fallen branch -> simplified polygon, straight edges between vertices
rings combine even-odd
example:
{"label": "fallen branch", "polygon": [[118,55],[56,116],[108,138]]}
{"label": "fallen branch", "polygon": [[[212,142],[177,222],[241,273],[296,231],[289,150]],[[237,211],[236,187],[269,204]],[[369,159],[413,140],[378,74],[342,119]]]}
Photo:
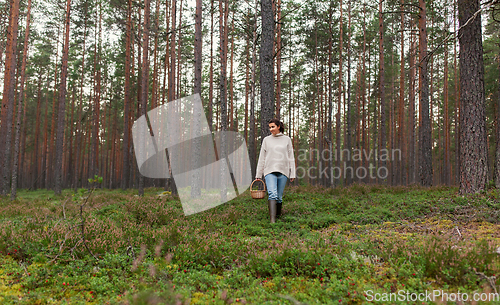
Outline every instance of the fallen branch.
{"label": "fallen branch", "polygon": [[459,230],[457,225],[455,228],[457,231],[461,239],[462,238],[463,239],[462,235]]}
{"label": "fallen branch", "polygon": [[496,295],[498,293],[497,289],[495,285],[497,276],[493,276],[489,277],[484,274],[485,273],[480,272],[476,272],[476,276],[477,275],[481,278],[487,280],[488,283],[494,291]]}

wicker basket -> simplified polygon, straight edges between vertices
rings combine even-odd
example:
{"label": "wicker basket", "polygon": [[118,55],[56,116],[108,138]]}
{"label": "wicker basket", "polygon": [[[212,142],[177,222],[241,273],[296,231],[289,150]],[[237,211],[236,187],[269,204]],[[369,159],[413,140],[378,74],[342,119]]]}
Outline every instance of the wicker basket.
{"label": "wicker basket", "polygon": [[[266,193],[266,188],[265,184],[262,179],[261,181],[260,179],[258,180],[257,179],[253,181],[250,187],[250,189],[251,197],[254,199],[262,199],[265,197]],[[257,181],[260,181],[262,182],[264,186],[264,190],[252,190],[252,188],[253,184]]]}

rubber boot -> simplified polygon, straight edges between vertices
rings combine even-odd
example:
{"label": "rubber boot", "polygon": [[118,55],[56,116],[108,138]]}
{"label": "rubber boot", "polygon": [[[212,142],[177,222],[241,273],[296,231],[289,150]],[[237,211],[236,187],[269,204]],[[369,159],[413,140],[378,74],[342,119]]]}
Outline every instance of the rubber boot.
{"label": "rubber boot", "polygon": [[279,218],[280,218],[282,211],[282,202],[278,202],[277,205],[277,212],[276,217]]}
{"label": "rubber boot", "polygon": [[275,200],[268,200],[269,213],[270,217],[270,221],[271,223],[275,223],[276,221],[277,203],[277,201]]}

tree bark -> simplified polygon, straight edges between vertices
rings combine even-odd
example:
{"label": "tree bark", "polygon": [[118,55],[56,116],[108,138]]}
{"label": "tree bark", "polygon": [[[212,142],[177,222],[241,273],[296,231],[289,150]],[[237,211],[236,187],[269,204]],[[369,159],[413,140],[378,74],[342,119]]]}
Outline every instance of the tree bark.
{"label": "tree bark", "polygon": [[62,57],[61,80],[59,91],[59,96],[58,119],[57,125],[55,167],[55,188],[54,190],[56,195],[61,195],[62,187],[62,172],[63,150],[64,129],[65,119],[66,87],[68,64],[69,42],[70,20],[70,14],[71,0],[67,0],[66,8],[65,33],[65,39],[63,49]]}
{"label": "tree bark", "polygon": [[179,11],[179,17],[178,32],[177,53],[177,70],[176,84],[177,82],[176,89],[176,93],[177,91],[176,97],[179,98],[182,96],[181,87],[181,79],[182,75],[181,71],[182,65],[181,57],[182,43],[182,27],[183,5],[183,0],[180,0]]}
{"label": "tree bark", "polygon": [[276,49],[276,105],[276,118],[281,121],[281,63],[281,50],[282,46],[281,39],[281,0],[277,0],[277,5],[276,9],[277,13],[277,19],[278,21],[277,26]]}
{"label": "tree bark", "polygon": [[[245,51],[246,55],[245,68],[245,102],[244,129],[244,138],[246,143],[248,143],[248,126],[249,128],[248,121],[248,117],[249,95],[250,87],[249,80],[250,74],[249,76],[250,66],[250,49],[249,34],[245,35]],[[250,15],[249,8],[248,11],[247,15],[249,16]]]}
{"label": "tree bark", "polygon": [[[166,95],[167,89],[166,85],[167,75],[169,75],[169,66],[170,68],[168,55],[169,53],[169,45],[170,45],[168,36],[167,35],[166,44],[166,48],[164,62],[164,68],[162,98],[162,104],[164,104],[166,100]],[[165,10],[166,28],[167,34],[170,30],[170,13],[169,15],[170,2],[168,0],[166,1]]]}
{"label": "tree bark", "polygon": [[[340,0],[339,6],[340,8],[339,32],[339,48],[338,52],[339,56],[339,72],[338,95],[338,105],[336,117],[336,151],[341,154],[341,119],[342,97],[342,83],[343,79],[342,70],[342,64],[343,42],[343,17],[342,0]],[[340,171],[340,164],[341,158],[337,158],[336,166]],[[342,177],[341,177],[339,182],[342,181]]]}
{"label": "tree bark", "polygon": [[420,54],[419,71],[420,71],[419,75],[421,87],[420,101],[421,111],[420,115],[421,121],[421,125],[419,129],[419,165],[420,181],[423,186],[431,186],[433,182],[432,153],[431,123],[429,113],[429,88],[427,66],[428,66],[427,47],[426,9],[426,5],[424,0],[419,0],[420,10],[419,27],[420,31],[419,42]]}
{"label": "tree bark", "polygon": [[219,24],[220,44],[220,58],[221,62],[220,69],[220,103],[221,107],[220,111],[221,115],[221,129],[222,133],[221,142],[221,148],[219,154],[219,158],[222,162],[220,169],[221,170],[220,175],[221,179],[220,190],[221,202],[225,202],[227,197],[227,192],[226,181],[229,174],[226,164],[226,145],[225,132],[227,129],[227,75],[227,33],[228,29],[227,24],[227,19],[229,7],[229,2],[226,0],[219,0],[219,8],[220,20]]}
{"label": "tree bark", "polygon": [[[382,0],[380,0],[379,3],[379,66],[379,88],[380,110],[380,143],[378,151],[385,149],[387,149],[386,144],[386,112],[385,89],[385,73],[384,50],[384,30],[383,25],[382,4]],[[385,160],[379,160],[379,168],[387,166]],[[384,181],[387,182],[388,180],[383,179],[377,175],[377,178],[380,178],[380,181]]]}
{"label": "tree bark", "polygon": [[39,148],[40,127],[41,105],[41,90],[42,76],[40,71],[38,82],[37,100],[36,121],[34,141],[34,147],[32,168],[33,168],[32,173],[33,173],[32,178],[33,183],[31,187],[34,190],[36,190],[39,184],[38,181],[39,158],[38,154],[40,149]]}
{"label": "tree bark", "polygon": [[[351,25],[351,0],[348,0],[348,32],[347,53],[348,59],[347,57],[348,62],[347,73],[347,129],[346,136],[347,138],[346,145],[349,152],[352,152],[352,136],[351,134],[352,130],[351,124],[352,126],[351,105],[351,36],[352,32]],[[347,179],[346,180],[346,185],[350,185],[352,182],[351,175],[346,175]],[[347,158],[349,159],[345,162],[347,167],[352,167],[351,158]]]}
{"label": "tree bark", "polygon": [[[402,30],[401,35],[400,72],[400,80],[399,105],[398,109],[399,115],[398,122],[399,120],[398,137],[398,146],[401,151],[401,159],[397,161],[399,169],[399,175],[398,179],[400,184],[406,185],[406,146],[404,143],[404,100],[405,95],[404,90],[404,75],[405,71],[404,66],[404,31]],[[405,19],[404,17],[403,8],[404,0],[401,0],[401,29],[405,29],[404,28]]]}
{"label": "tree bark", "polygon": [[[495,184],[497,189],[500,189],[500,80],[498,84],[499,85],[498,90],[499,93],[497,103],[496,124],[496,144],[495,165]],[[500,54],[498,55],[499,67],[499,73],[500,71]],[[500,36],[500,31],[499,33],[499,38]]]}
{"label": "tree bark", "polygon": [[157,62],[158,50],[159,23],[159,11],[160,1],[156,0],[155,19],[154,36],[153,67],[153,76],[152,74],[153,81],[152,88],[151,109],[152,109],[156,108],[158,104],[158,97],[157,93],[158,81],[158,66]]}
{"label": "tree bark", "polygon": [[445,185],[450,185],[450,157],[451,159],[450,152],[450,134],[449,111],[449,101],[448,96],[449,98],[448,81],[448,46],[445,46],[444,59],[444,86],[443,90],[444,106],[444,151],[444,164],[443,175],[444,181],[443,181]]}
{"label": "tree bark", "polygon": [[273,60],[274,54],[273,50],[274,34],[274,27],[275,23],[273,15],[272,4],[272,0],[262,0],[261,3],[262,30],[260,56],[260,70],[261,104],[261,145],[264,138],[270,134],[268,126],[268,121],[273,118],[274,110],[274,77]]}
{"label": "tree bark", "polygon": [[[457,42],[455,38],[454,45],[454,68],[455,90],[455,151],[455,175],[453,175],[455,185],[459,184],[460,178],[460,126],[460,91],[459,89],[460,85],[458,72],[457,57]],[[458,16],[457,11],[457,4],[456,0],[454,2],[454,31],[456,34],[456,24]]]}
{"label": "tree bark", "polygon": [[64,171],[63,182],[64,180],[63,187],[64,188],[68,186],[72,187],[70,177],[74,176],[74,148],[73,144],[74,142],[74,138],[73,134],[76,134],[76,131],[74,131],[75,121],[75,112],[76,94],[74,85],[72,85],[71,109],[71,114],[68,133],[70,133],[65,137],[69,139],[69,148],[67,154],[67,161],[66,165],[67,169]]}
{"label": "tree bark", "polygon": [[230,114],[229,118],[230,122],[230,130],[235,131],[236,131],[237,127],[237,121],[236,123],[237,113],[237,109],[236,110],[236,117],[235,119],[234,112],[235,112],[234,108],[236,108],[234,104],[234,83],[233,79],[234,61],[234,11],[233,11],[231,23],[231,44],[230,67],[230,75],[229,79],[230,81],[229,85],[230,105]]}
{"label": "tree bark", "polygon": [[[175,87],[176,65],[175,49],[176,33],[176,8],[177,0],[172,0],[172,14],[171,18],[172,22],[171,36],[170,47],[170,65],[169,76],[168,103],[176,99]],[[169,164],[169,172],[170,178],[167,179],[165,189],[170,191],[174,194],[176,194],[177,190],[175,186],[175,182],[171,175],[172,175],[171,171],[171,167]]]}
{"label": "tree bark", "polygon": [[50,125],[51,131],[48,140],[47,152],[46,161],[46,170],[45,174],[46,184],[46,189],[48,190],[54,187],[53,183],[54,181],[54,166],[55,156],[54,151],[55,141],[57,114],[57,103],[58,99],[57,92],[57,83],[59,76],[58,62],[59,50],[59,44],[60,28],[58,24],[58,31],[56,43],[56,55],[54,63],[54,85],[52,101],[52,106],[51,127]]}
{"label": "tree bark", "polygon": [[[150,8],[150,0],[144,0],[144,16],[143,37],[142,41],[143,55],[142,53],[141,84],[140,109],[139,117],[146,114],[148,98],[149,78],[149,61],[148,57],[149,53],[149,30]],[[139,196],[144,196],[144,176],[139,173],[139,185],[138,192]]]}
{"label": "tree bark", "polygon": [[[332,132],[333,124],[332,120],[333,108],[333,95],[332,72],[333,50],[333,32],[332,25],[333,13],[333,9],[330,5],[329,12],[329,16],[328,25],[329,29],[328,50],[328,113],[327,132],[328,144],[331,144],[332,140]],[[329,157],[328,165],[331,170],[333,167],[333,162],[332,157]],[[332,177],[330,177],[330,181],[329,186],[333,187],[334,185]]]}
{"label": "tree bark", "polygon": [[[41,162],[42,166],[41,170],[42,172],[39,177],[42,179],[41,188],[45,188],[47,184],[46,173],[48,160],[47,162],[48,150],[48,116],[49,98],[48,89],[49,81],[49,77],[47,77],[47,82],[46,89],[47,91],[45,95],[45,105],[44,122],[44,126],[43,131],[44,139],[42,151],[42,160]],[[41,177],[44,176],[44,178]]]}
{"label": "tree bark", "polygon": [[10,175],[11,146],[12,134],[12,127],[15,93],[15,83],[17,55],[18,20],[19,16],[19,0],[11,0],[11,4],[9,18],[9,25],[7,33],[7,38],[5,68],[3,93],[1,113],[0,143],[4,148],[0,150],[0,160],[1,164],[0,169],[0,190],[1,194],[6,195],[9,187]]}
{"label": "tree bark", "polygon": [[[193,152],[192,159],[195,164],[194,166],[195,170],[191,178],[192,182],[191,189],[191,197],[196,198],[201,195],[201,176],[198,170],[200,162],[199,161],[201,157],[201,142],[199,137],[201,136],[201,119],[203,114],[200,108],[194,106],[194,112],[193,116],[194,120],[194,130],[196,138],[194,139],[193,146]],[[196,0],[195,25],[195,42],[194,49],[195,69],[194,73],[195,77],[194,84],[194,94],[199,94],[201,99],[202,71],[202,0]]]}
{"label": "tree bark", "polygon": [[[415,170],[415,103],[415,90],[416,68],[415,70],[416,46],[414,34],[410,34],[410,47],[409,64],[410,68],[409,75],[409,96],[408,127],[407,125],[408,131],[408,183],[412,184],[416,183]],[[411,25],[410,28],[413,28],[413,21],[410,21]]]}
{"label": "tree bark", "polygon": [[132,13],[132,0],[128,0],[127,13],[126,40],[125,67],[124,102],[124,134],[122,152],[122,167],[121,186],[122,190],[128,189],[129,169],[130,131],[130,93],[130,70],[131,62],[130,64],[131,52],[131,41],[132,31],[131,33],[132,21],[131,17]]}
{"label": "tree bark", "polygon": [[[459,36],[460,52],[459,57],[460,85],[460,102],[461,106],[460,125],[460,135],[461,139],[460,156],[460,194],[476,193],[484,189],[487,183],[488,169],[486,138],[485,103],[484,75],[481,19],[480,14],[468,23],[468,25],[463,27],[459,32]],[[464,25],[480,7],[479,0],[458,0],[459,23],[461,27]]]}
{"label": "tree bark", "polygon": [[11,200],[14,200],[16,197],[17,187],[18,165],[19,157],[20,141],[21,119],[21,110],[25,94],[24,90],[25,90],[24,86],[26,79],[26,73],[25,75],[28,52],[29,40],[30,24],[31,4],[31,0],[28,0],[27,15],[25,35],[24,44],[22,64],[21,71],[21,87],[18,98],[16,125],[15,143],[13,169],[12,177],[11,194]]}
{"label": "tree bark", "polygon": [[[366,49],[366,4],[363,4],[363,38],[362,71],[362,92],[361,96],[362,102],[362,110],[358,112],[361,114],[362,112],[361,135],[361,145],[359,149],[367,150],[369,146],[369,139],[367,133],[367,127],[369,131],[369,113],[366,109],[367,102],[366,86]],[[358,167],[365,166],[363,167],[368,168],[368,163],[371,163],[371,160],[366,160],[368,159],[364,158],[358,163]],[[369,76],[368,87],[370,86],[370,78]],[[363,180],[368,183],[368,178]],[[368,67],[370,69],[370,61]],[[360,182],[362,180],[356,179]],[[368,128],[367,125],[367,120],[368,122]]]}
{"label": "tree bark", "polygon": [[251,65],[252,63],[251,72],[251,81],[250,104],[250,123],[249,150],[251,167],[252,173],[252,177],[255,177],[256,173],[256,129],[255,106],[256,84],[256,63],[257,55],[256,57],[257,43],[257,10],[258,0],[255,0],[254,25],[252,33],[252,56]]}

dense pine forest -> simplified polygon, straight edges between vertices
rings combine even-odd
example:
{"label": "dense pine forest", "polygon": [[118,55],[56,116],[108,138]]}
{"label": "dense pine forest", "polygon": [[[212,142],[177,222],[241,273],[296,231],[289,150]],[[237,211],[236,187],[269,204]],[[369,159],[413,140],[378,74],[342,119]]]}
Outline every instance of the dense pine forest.
{"label": "dense pine forest", "polygon": [[[500,304],[500,21],[500,0],[314,0],[4,0],[0,2],[0,304],[311,304]],[[248,190],[256,182],[267,190]],[[268,170],[265,183],[256,176]],[[288,153],[289,160],[278,159],[282,152]],[[283,122],[285,136],[278,134]],[[271,153],[262,158],[268,146]]]}
{"label": "dense pine forest", "polygon": [[[261,140],[268,134],[267,121],[274,117],[283,121],[294,146],[298,179],[293,183],[337,187],[358,183],[396,185],[456,185],[464,193],[474,193],[493,185],[500,186],[500,4],[493,0],[481,3],[477,0],[361,1],[340,0],[328,1],[263,0],[259,1],[200,0],[194,1],[11,0],[0,3],[0,73],[3,77],[0,140],[0,191],[15,197],[17,188],[33,190],[45,188],[60,193],[62,188],[90,188],[89,178],[103,177],[101,188],[140,188],[154,186],[175,192],[175,183],[169,179],[142,178],[138,171],[131,136],[132,123],[147,111],[179,98],[200,92],[211,131],[228,130],[239,132],[246,140],[254,178]],[[326,167],[334,170],[321,174]]]}

